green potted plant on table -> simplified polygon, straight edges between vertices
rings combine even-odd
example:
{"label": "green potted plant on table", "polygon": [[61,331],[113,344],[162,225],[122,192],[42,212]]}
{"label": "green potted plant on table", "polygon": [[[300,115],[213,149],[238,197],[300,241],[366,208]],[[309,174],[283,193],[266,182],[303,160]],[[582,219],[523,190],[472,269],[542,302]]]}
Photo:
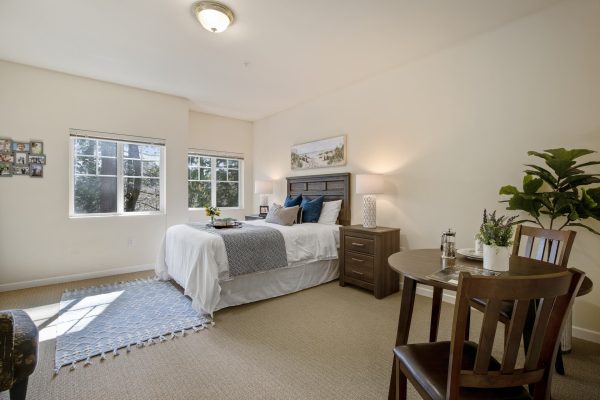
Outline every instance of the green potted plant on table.
{"label": "green potted plant on table", "polygon": [[483,244],[483,268],[498,271],[507,271],[509,267],[510,252],[509,248],[512,244],[513,230],[517,216],[510,217],[504,216],[496,217],[496,211],[489,213],[484,210],[482,223],[477,237]]}
{"label": "green potted plant on table", "polygon": [[600,232],[588,225],[580,221],[590,219],[600,220],[600,186],[593,186],[600,183],[599,173],[586,173],[582,168],[600,165],[600,161],[577,162],[576,159],[596,152],[586,149],[570,149],[559,148],[546,150],[543,152],[529,151],[527,155],[539,157],[544,160],[547,168],[532,164],[525,164],[529,168],[524,171],[523,186],[522,191],[511,185],[503,186],[500,190],[499,194],[511,196],[507,201],[509,210],[519,210],[527,212],[531,218],[523,220],[517,222],[530,222],[538,225],[543,228],[560,230],[566,227],[582,227],[600,236]]}

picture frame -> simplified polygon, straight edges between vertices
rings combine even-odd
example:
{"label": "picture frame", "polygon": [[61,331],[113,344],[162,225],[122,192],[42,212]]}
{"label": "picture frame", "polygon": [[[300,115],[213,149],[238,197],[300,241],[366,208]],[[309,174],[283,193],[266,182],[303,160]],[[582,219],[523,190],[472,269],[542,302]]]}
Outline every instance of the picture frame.
{"label": "picture frame", "polygon": [[12,166],[14,166],[10,163],[0,163],[0,177],[12,177]]}
{"label": "picture frame", "polygon": [[339,136],[293,145],[291,148],[290,161],[292,170],[302,170],[318,168],[335,167],[346,165],[346,134]]}
{"label": "picture frame", "polygon": [[17,151],[13,152],[13,164],[16,165],[25,165],[29,164],[29,153],[27,152],[26,152]]}
{"label": "picture frame", "polygon": [[42,155],[35,155],[32,153],[30,153],[28,157],[28,163],[33,164],[40,164],[45,165],[46,163],[46,155],[40,154]]}
{"label": "picture frame", "polygon": [[12,153],[12,140],[8,138],[0,138],[0,154]]}
{"label": "picture frame", "polygon": [[269,210],[269,206],[259,206],[259,216],[262,217],[266,216],[268,214]]}
{"label": "picture frame", "polygon": [[12,168],[12,175],[15,176],[29,176],[30,174],[30,169],[29,165],[13,165]]}
{"label": "picture frame", "polygon": [[31,141],[30,144],[31,145],[30,149],[30,153],[34,155],[43,155],[43,142],[41,141]]}
{"label": "picture frame", "polygon": [[41,164],[29,164],[29,169],[30,169],[29,173],[30,177],[42,178],[43,176],[43,165]]}
{"label": "picture frame", "polygon": [[31,149],[31,143],[29,142],[19,142],[13,141],[12,143],[12,147],[11,147],[13,152],[24,152],[29,153]]}
{"label": "picture frame", "polygon": [[9,163],[13,164],[14,162],[14,157],[13,153],[0,153],[0,163]]}

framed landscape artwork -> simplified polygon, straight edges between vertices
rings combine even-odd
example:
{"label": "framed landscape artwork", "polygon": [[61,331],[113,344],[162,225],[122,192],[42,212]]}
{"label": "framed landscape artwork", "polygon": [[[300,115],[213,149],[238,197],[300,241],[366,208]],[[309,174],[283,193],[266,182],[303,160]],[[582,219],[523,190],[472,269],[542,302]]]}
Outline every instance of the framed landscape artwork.
{"label": "framed landscape artwork", "polygon": [[291,146],[291,166],[292,170],[302,170],[306,169],[330,167],[341,166],[346,164],[346,135],[334,137],[320,140]]}

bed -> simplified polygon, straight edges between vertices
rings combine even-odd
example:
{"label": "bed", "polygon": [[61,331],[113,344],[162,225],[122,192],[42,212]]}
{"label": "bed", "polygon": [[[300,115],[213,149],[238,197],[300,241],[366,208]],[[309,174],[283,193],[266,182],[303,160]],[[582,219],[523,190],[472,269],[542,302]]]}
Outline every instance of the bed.
{"label": "bed", "polygon": [[228,307],[271,298],[295,292],[337,279],[339,275],[338,257],[339,239],[339,225],[350,225],[350,173],[287,177],[287,194],[293,196],[302,193],[303,197],[311,199],[323,195],[325,201],[343,200],[336,226],[314,223],[285,226],[267,223],[263,220],[243,222],[258,228],[263,226],[275,229],[281,233],[285,242],[285,250],[287,257],[287,265],[280,268],[233,276],[229,272],[228,258],[223,238],[203,230],[193,224],[183,224],[170,227],[167,231],[159,252],[155,268],[157,276],[163,280],[172,279],[184,289],[184,293],[192,299],[192,306],[199,313],[212,315],[215,311]]}

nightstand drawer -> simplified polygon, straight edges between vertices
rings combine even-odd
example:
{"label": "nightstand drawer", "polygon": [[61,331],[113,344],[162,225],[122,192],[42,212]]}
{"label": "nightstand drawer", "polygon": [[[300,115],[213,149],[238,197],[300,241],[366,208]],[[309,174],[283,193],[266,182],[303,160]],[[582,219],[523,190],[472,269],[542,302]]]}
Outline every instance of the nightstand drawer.
{"label": "nightstand drawer", "polygon": [[350,277],[361,280],[366,282],[373,283],[374,267],[374,258],[366,255],[350,251],[345,252],[345,274]]}
{"label": "nightstand drawer", "polygon": [[346,250],[356,251],[369,254],[374,254],[374,240],[358,237],[346,235],[344,244]]}

